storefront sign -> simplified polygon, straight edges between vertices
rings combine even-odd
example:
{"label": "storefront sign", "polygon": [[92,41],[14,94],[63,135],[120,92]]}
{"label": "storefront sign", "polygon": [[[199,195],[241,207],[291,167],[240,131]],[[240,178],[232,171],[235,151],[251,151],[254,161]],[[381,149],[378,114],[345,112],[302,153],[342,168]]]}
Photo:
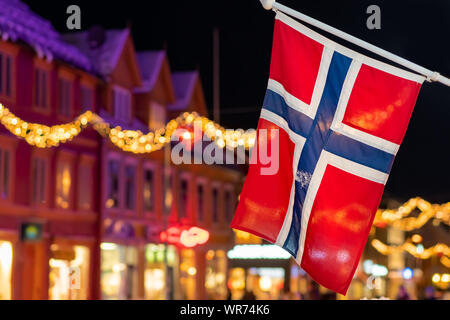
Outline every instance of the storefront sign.
{"label": "storefront sign", "polygon": [[41,223],[30,222],[26,222],[21,224],[21,240],[25,242],[34,242],[41,241],[42,239],[43,227]]}
{"label": "storefront sign", "polygon": [[176,245],[180,245],[187,248],[192,248],[204,244],[208,241],[209,237],[209,232],[201,228],[197,227],[174,226],[169,228],[165,231],[161,232],[160,237],[161,241]]}
{"label": "storefront sign", "polygon": [[289,253],[283,249],[278,246],[274,245],[236,245],[233,249],[229,251],[227,255],[229,259],[288,259],[291,257]]}

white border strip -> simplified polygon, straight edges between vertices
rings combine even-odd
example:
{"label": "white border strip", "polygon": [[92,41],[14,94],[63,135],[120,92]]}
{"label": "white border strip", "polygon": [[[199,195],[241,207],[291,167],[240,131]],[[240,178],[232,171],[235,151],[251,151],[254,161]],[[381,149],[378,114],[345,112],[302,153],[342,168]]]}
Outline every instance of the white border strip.
{"label": "white border strip", "polygon": [[267,110],[263,108],[261,111],[261,118],[271,122],[283,129],[287,132],[291,140],[295,145],[293,160],[292,166],[293,178],[290,195],[288,208],[281,228],[277,237],[276,244],[282,247],[288,235],[291,226],[293,213],[293,208],[295,197],[295,179],[298,168],[298,165],[303,148],[307,139],[297,134],[290,129],[286,120],[272,112]]}
{"label": "white border strip", "polygon": [[295,147],[292,166],[293,166],[293,179],[292,183],[289,203],[287,212],[286,213],[285,218],[283,222],[282,228],[281,228],[277,237],[276,244],[283,247],[290,230],[292,222],[293,212],[293,207],[295,199],[295,188],[296,174],[298,170],[298,165],[300,158],[304,145],[304,143],[298,143]]}
{"label": "white border strip", "polygon": [[399,77],[422,84],[425,79],[425,77],[404,70],[382,62],[368,57],[334,42],[308,28],[297,21],[282,13],[278,9],[275,19],[279,20],[293,28],[327,47],[332,49],[362,63]]}
{"label": "white border strip", "polygon": [[322,53],[321,60],[316,80],[311,99],[311,103],[309,105],[291,94],[286,90],[282,84],[273,79],[269,79],[268,84],[268,89],[273,91],[277,93],[283,97],[287,105],[292,108],[298,111],[303,113],[312,119],[314,119],[321,99],[326,82],[329,69],[333,54],[333,50],[329,48],[324,46]]}
{"label": "white border strip", "polygon": [[310,182],[302,209],[301,228],[301,232],[299,240],[299,248],[297,254],[296,261],[300,266],[303,254],[306,235],[310,216],[314,201],[325,172],[327,165],[333,166],[349,173],[363,178],[372,181],[385,185],[389,176],[382,172],[362,165],[344,158],[338,156],[323,150],[320,156]]}
{"label": "white border strip", "polygon": [[357,129],[347,125],[342,122],[344,117],[351,94],[358,74],[361,67],[361,62],[353,60],[350,66],[343,84],[337,107],[336,112],[331,127],[332,130],[376,148],[380,149],[388,153],[396,155],[399,149],[400,145]]}
{"label": "white border strip", "polygon": [[260,118],[262,118],[273,123],[283,129],[287,132],[292,142],[296,144],[301,144],[302,146],[306,143],[306,138],[305,138],[291,130],[288,125],[287,121],[278,115],[266,109],[262,108]]}

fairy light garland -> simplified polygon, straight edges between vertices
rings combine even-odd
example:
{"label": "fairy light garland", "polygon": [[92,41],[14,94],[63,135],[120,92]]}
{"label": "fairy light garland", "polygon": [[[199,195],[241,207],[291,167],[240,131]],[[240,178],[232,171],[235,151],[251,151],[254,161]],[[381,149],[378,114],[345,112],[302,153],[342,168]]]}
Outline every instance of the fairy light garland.
{"label": "fairy light garland", "polygon": [[396,253],[400,253],[405,251],[417,258],[422,259],[428,259],[439,254],[440,258],[440,262],[446,267],[450,268],[450,247],[443,243],[439,243],[431,247],[425,249],[423,246],[416,246],[409,240],[400,245],[396,246],[391,246],[384,243],[377,239],[372,239],[371,245],[380,253],[384,255],[390,255]]}
{"label": "fairy light garland", "polygon": [[26,140],[31,145],[40,148],[54,147],[71,140],[79,134],[83,128],[87,126],[92,119],[92,112],[88,111],[79,116],[72,122],[60,125],[48,126],[35,123],[26,122],[21,119],[11,112],[0,103],[0,122],[13,134]]}
{"label": "fairy light garland", "polygon": [[[245,132],[244,130],[232,130],[226,129],[205,117],[201,116],[194,112],[190,113],[186,112],[174,119],[168,122],[166,126],[157,130],[144,133],[139,130],[129,130],[123,129],[119,126],[111,128],[109,124],[97,114],[88,111],[79,116],[73,121],[69,123],[52,126],[26,122],[15,115],[0,103],[0,122],[13,134],[26,140],[30,145],[42,148],[54,147],[71,140],[75,137],[86,127],[90,124],[98,132],[104,137],[108,137],[113,144],[124,151],[139,154],[144,153],[148,153],[159,150],[166,144],[170,142],[177,129],[186,129],[198,124],[201,127],[202,133],[217,144],[221,148],[225,148],[233,149],[238,147],[242,147],[248,150],[254,146],[256,138],[256,131],[252,129]],[[183,139],[193,139],[194,137],[190,131],[186,130]]]}
{"label": "fairy light garland", "polygon": [[440,255],[450,257],[450,248],[446,244],[440,243],[426,249],[421,246],[416,246],[409,240],[400,245],[396,246],[391,246],[384,243],[377,239],[373,239],[371,243],[374,248],[379,252],[384,255],[390,255],[396,253],[405,251],[417,258],[422,259],[428,259],[435,255]]}
{"label": "fairy light garland", "polygon": [[[379,227],[384,226],[387,224],[404,231],[409,231],[420,228],[433,218],[448,225],[450,224],[450,202],[443,204],[433,204],[418,197],[409,200],[397,209],[395,210],[390,209],[386,210],[378,210],[374,220],[374,225]],[[417,217],[407,217],[416,209],[421,211]]]}

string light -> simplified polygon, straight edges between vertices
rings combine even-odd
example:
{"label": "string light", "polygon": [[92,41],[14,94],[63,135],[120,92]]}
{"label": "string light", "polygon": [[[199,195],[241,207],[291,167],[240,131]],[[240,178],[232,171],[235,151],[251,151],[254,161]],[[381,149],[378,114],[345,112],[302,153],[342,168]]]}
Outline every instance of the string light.
{"label": "string light", "polygon": [[33,123],[29,123],[22,120],[11,112],[0,103],[0,121],[11,133],[26,140],[31,145],[40,148],[54,147],[71,140],[79,134],[83,128],[87,126],[92,119],[92,112],[88,111],[79,116],[72,122],[53,126],[49,126]]}
{"label": "string light", "polygon": [[409,240],[400,245],[396,246],[390,246],[384,243],[377,239],[372,239],[371,245],[379,252],[384,255],[390,255],[395,253],[399,253],[405,251],[417,258],[422,259],[428,259],[433,256],[438,255],[440,256],[440,262],[445,266],[450,267],[450,247],[443,243],[439,243],[431,247],[425,249],[420,245],[416,246]]}
{"label": "string light", "polygon": [[[420,228],[433,218],[438,222],[442,222],[446,224],[450,224],[450,202],[443,204],[432,204],[418,197],[409,200],[397,209],[395,210],[390,209],[386,210],[378,210],[374,220],[374,226],[383,227],[388,224],[404,231],[409,231]],[[416,209],[421,211],[417,217],[407,217]]]}
{"label": "string light", "polygon": [[[194,112],[192,113],[185,112],[177,118],[170,121],[163,127],[157,130],[151,131],[145,134],[139,130],[127,130],[117,126],[112,128],[107,122],[98,115],[89,111],[85,112],[70,123],[57,125],[49,127],[45,125],[33,123],[29,123],[16,116],[0,103],[0,121],[11,133],[26,140],[30,145],[42,148],[54,147],[71,140],[75,137],[89,124],[104,137],[108,137],[113,144],[124,151],[138,154],[143,153],[148,153],[159,150],[166,144],[170,142],[174,133],[178,129],[182,129],[191,128],[195,125],[200,125],[203,134],[213,141],[221,148],[225,148],[233,149],[241,146],[248,150],[254,146],[256,138],[256,131],[252,129],[245,132],[244,130],[228,130],[205,117],[201,116]],[[189,133],[189,140],[193,135]]]}

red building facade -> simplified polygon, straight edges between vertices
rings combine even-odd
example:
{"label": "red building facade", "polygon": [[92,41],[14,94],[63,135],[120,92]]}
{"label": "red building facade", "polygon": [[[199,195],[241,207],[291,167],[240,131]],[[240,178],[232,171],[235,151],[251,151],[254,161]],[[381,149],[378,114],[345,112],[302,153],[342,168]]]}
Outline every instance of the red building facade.
{"label": "red building facade", "polygon": [[[239,169],[216,165],[171,165],[169,148],[140,156],[124,152],[89,128],[71,141],[54,148],[41,149],[15,137],[0,126],[0,299],[179,299],[226,298],[227,259],[225,252],[233,246],[233,235],[229,225],[243,174]],[[207,115],[199,73],[172,74],[165,51],[136,53],[129,30],[109,30],[94,38],[98,43],[92,43],[92,32],[73,33],[61,38],[50,25],[18,1],[0,8],[18,13],[11,16],[10,25],[22,27],[8,29],[0,23],[2,38],[0,42],[0,101],[19,117],[29,122],[51,125],[69,122],[87,109],[97,113],[113,126],[119,125],[123,128],[146,131],[160,128],[174,115],[187,111]],[[208,231],[211,236],[206,244],[191,249],[161,241],[160,233],[171,227],[188,228],[198,226]],[[24,21],[34,21],[31,26]]]}

